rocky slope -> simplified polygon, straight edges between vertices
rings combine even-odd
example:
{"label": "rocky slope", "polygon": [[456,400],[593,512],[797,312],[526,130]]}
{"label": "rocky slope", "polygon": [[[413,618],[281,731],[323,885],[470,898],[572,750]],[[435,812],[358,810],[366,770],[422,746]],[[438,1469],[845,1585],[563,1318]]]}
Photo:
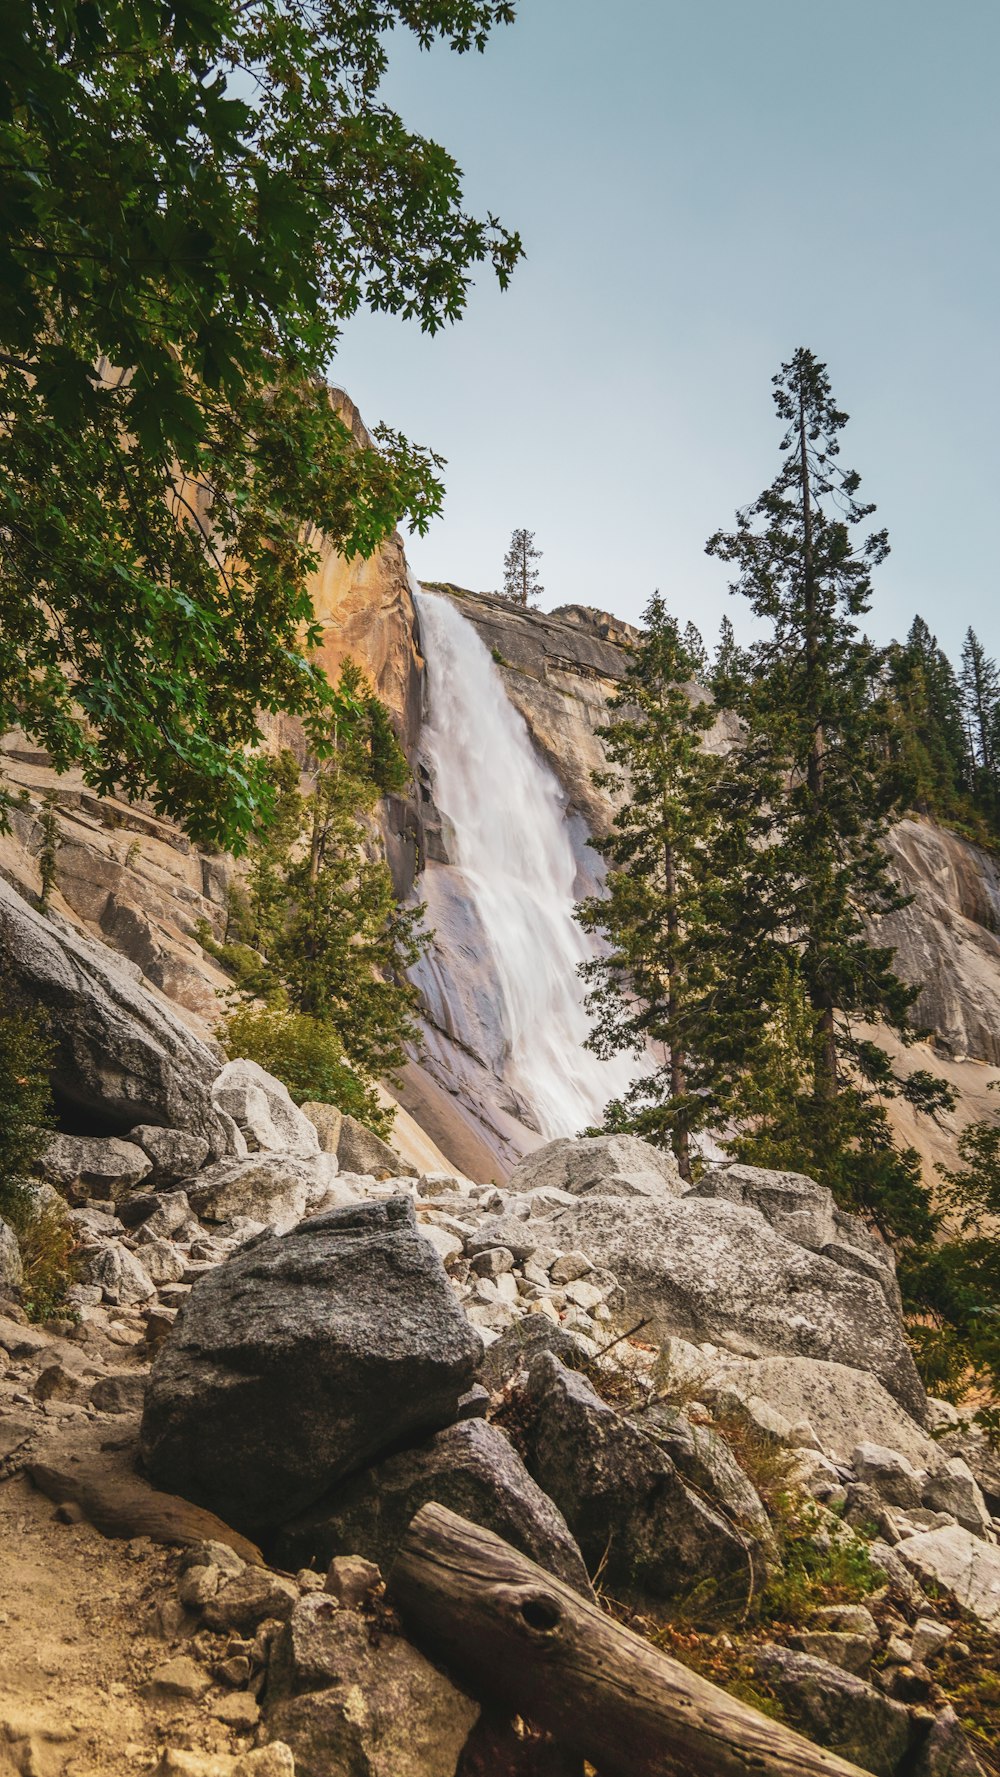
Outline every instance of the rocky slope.
{"label": "rocky slope", "polygon": [[[495,1533],[573,1590],[660,1637],[859,1769],[887,1777],[977,1772],[993,1758],[988,1740],[963,1736],[954,1702],[990,1730],[989,1675],[1000,1627],[1000,1475],[995,1456],[956,1410],[925,1400],[901,1333],[892,1255],[808,1179],[741,1167],[718,1167],[687,1191],[669,1158],[628,1136],[554,1142],[523,1161],[504,1190],[454,1174],[405,1172],[393,1151],[323,1106],[296,1109],[279,1083],[244,1061],[209,1069],[207,1099],[178,1120],[172,1083],[204,1064],[193,1035],[164,1063],[160,1117],[117,1136],[57,1136],[40,1165],[39,1196],[63,1199],[77,1234],[81,1268],[66,1317],[41,1329],[26,1324],[11,1271],[0,1292],[0,1526],[23,1525],[18,1567],[0,1577],[0,1622],[60,1610],[63,1638],[38,1619],[45,1655],[24,1650],[0,1669],[0,1753],[22,1777],[95,1777],[112,1763],[175,1777],[582,1777],[586,1742],[514,1738],[485,1671],[457,1683],[392,1614],[391,1567],[411,1519],[431,1499]],[[63,1521],[51,1553],[64,1590],[89,1562],[93,1581],[67,1615],[36,1572],[42,1495]],[[132,1007],[135,1040],[97,1090],[134,1103],[149,1026]],[[100,1536],[125,1540],[129,1561],[102,1554]],[[99,1049],[107,1021],[95,1013],[88,1040]],[[27,1612],[16,1578],[36,1589]]]}

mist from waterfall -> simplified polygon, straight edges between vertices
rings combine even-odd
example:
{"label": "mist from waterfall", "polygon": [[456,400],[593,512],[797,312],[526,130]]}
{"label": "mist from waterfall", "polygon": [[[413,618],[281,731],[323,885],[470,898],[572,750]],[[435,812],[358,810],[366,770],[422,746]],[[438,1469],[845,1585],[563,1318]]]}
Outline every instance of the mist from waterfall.
{"label": "mist from waterfall", "polygon": [[607,1102],[625,1089],[637,1068],[627,1057],[603,1062],[584,1047],[590,1027],[578,965],[594,954],[592,942],[573,918],[577,867],[565,816],[566,798],[552,770],[537,754],[524,719],[511,703],[493,659],[476,630],[447,597],[415,590],[428,693],[421,747],[432,775],[435,803],[445,823],[450,864],[459,871],[491,952],[497,999],[494,1011],[503,1037],[503,1081],[530,1110],[540,1132],[547,1138],[575,1134],[601,1119]]}

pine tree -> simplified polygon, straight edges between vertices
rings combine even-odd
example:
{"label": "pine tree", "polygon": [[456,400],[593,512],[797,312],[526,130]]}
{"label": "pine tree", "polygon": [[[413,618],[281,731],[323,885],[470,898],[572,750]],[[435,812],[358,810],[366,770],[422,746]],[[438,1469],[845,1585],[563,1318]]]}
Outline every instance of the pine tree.
{"label": "pine tree", "polygon": [[683,647],[692,664],[692,677],[699,682],[705,681],[709,668],[709,660],[702,634],[692,620],[685,625],[683,633]]}
{"label": "pine tree", "polygon": [[504,583],[503,596],[525,607],[544,592],[536,565],[543,553],[535,546],[534,533],[522,528],[513,530],[510,546],[504,560]]}
{"label": "pine tree", "polygon": [[966,726],[974,766],[976,789],[991,815],[995,816],[1000,805],[1000,756],[996,748],[996,732],[1000,715],[1000,674],[994,661],[988,658],[979,639],[970,626],[963,646],[960,677]]}
{"label": "pine tree", "polygon": [[743,679],[746,674],[746,657],[737,644],[734,627],[728,615],[724,615],[720,624],[719,639],[709,675],[709,684],[720,703],[724,705],[731,702],[730,683]]}
{"label": "pine tree", "polygon": [[953,669],[924,620],[916,616],[904,644],[892,643],[887,650],[885,667],[888,746],[901,774],[901,795],[920,812],[959,820],[972,813],[965,801],[972,786],[961,691]]}
{"label": "pine tree", "polygon": [[583,969],[591,985],[587,1006],[597,1017],[589,1045],[601,1056],[628,1050],[645,1058],[652,1052],[662,1060],[637,1080],[624,1099],[609,1107],[606,1126],[632,1129],[659,1145],[671,1144],[683,1177],[691,1178],[691,1133],[706,1123],[714,1108],[698,1053],[698,1019],[713,971],[710,948],[698,941],[706,838],[715,820],[710,792],[718,764],[702,748],[703,735],[714,719],[711,704],[690,700],[684,688],[700,670],[657,592],[643,614],[644,629],[620,689],[610,703],[611,723],[600,731],[612,768],[594,779],[624,799],[609,835],[594,842],[610,867],[604,894],[587,899],[577,910],[583,926],[604,938],[608,950]]}
{"label": "pine tree", "polygon": [[898,780],[885,764],[877,702],[881,660],[857,626],[871,599],[871,572],[889,552],[884,530],[855,545],[852,533],[875,509],[859,500],[860,477],[839,465],[839,436],[848,418],[833,402],[825,366],[803,349],[773,379],[784,461],[772,484],[737,517],[735,531],[714,535],[707,550],[737,569],[731,590],[744,596],[769,633],[746,650],[746,672],[725,680],[725,699],[741,720],[744,741],[730,753],[722,773],[710,924],[727,957],[714,994],[714,1066],[728,1078],[730,1113],[743,1124],[735,1150],[764,1164],[797,1165],[892,1226],[927,1233],[929,1212],[914,1153],[897,1153],[882,1100],[899,1091],[921,1106],[938,1108],[948,1094],[924,1072],[898,1081],[881,1046],[856,1026],[886,1024],[909,1040],[907,1014],[918,994],[893,973],[891,950],[870,942],[870,922],[907,904],[892,880],[880,841],[898,807]]}

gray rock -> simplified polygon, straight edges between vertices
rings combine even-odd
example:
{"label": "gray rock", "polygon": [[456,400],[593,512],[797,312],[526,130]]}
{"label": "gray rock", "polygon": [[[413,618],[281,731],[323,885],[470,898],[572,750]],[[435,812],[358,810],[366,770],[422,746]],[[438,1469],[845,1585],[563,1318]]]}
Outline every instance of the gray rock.
{"label": "gray rock", "polygon": [[191,1207],[202,1220],[218,1224],[242,1216],[255,1221],[284,1234],[303,1218],[307,1211],[310,1194],[317,1186],[317,1161],[262,1153],[242,1159],[222,1161],[202,1171],[189,1187],[188,1196]]}
{"label": "gray rock", "polygon": [[939,1712],[918,1750],[914,1761],[908,1768],[910,1777],[984,1777],[984,1768],[976,1757],[969,1739],[963,1730],[954,1709],[949,1705]]}
{"label": "gray rock", "polygon": [[101,945],[35,911],[4,881],[0,881],[0,948],[11,984],[29,1004],[48,1013],[57,1040],[52,1082],[58,1099],[70,1108],[124,1131],[142,1122],[192,1130],[206,1138],[215,1157],[238,1151],[235,1134],[217,1115],[211,1101],[211,1087],[221,1065],[215,1053],[199,1040],[165,1002],[149,993],[138,972]]}
{"label": "gray rock", "polygon": [[510,1191],[527,1193],[548,1187],[580,1196],[592,1193],[608,1196],[637,1196],[659,1201],[681,1195],[685,1188],[672,1154],[630,1135],[610,1135],[584,1138],[560,1138],[527,1155],[514,1170],[507,1187]]}
{"label": "gray rock", "polygon": [[850,1465],[861,1482],[873,1488],[882,1500],[903,1510],[920,1505],[925,1477],[914,1469],[902,1453],[873,1442],[866,1441],[859,1444],[852,1453]]}
{"label": "gray rock", "polygon": [[136,1240],[168,1239],[191,1230],[197,1232],[197,1226],[187,1194],[183,1189],[151,1193],[151,1207],[144,1206]]}
{"label": "gray rock", "polygon": [[337,1157],[341,1171],[382,1178],[419,1176],[417,1168],[403,1161],[391,1146],[350,1115],[342,1117],[337,1146]]}
{"label": "gray rock", "polygon": [[343,1118],[343,1113],[332,1104],[320,1102],[306,1102],[299,1107],[302,1115],[310,1121],[317,1132],[321,1151],[333,1155],[337,1154],[338,1145]]}
{"label": "gray rock", "polygon": [[520,1265],[530,1259],[542,1243],[542,1238],[534,1226],[510,1216],[488,1216],[479,1224],[465,1242],[466,1252],[473,1258],[479,1254],[502,1247],[510,1252],[514,1261]]}
{"label": "gray rock", "polygon": [[530,1314],[519,1319],[486,1349],[478,1371],[478,1379],[491,1393],[495,1393],[520,1372],[528,1370],[535,1356],[542,1351],[549,1351],[569,1368],[586,1369],[590,1360],[586,1349],[576,1337],[541,1314]]}
{"label": "gray rock", "polygon": [[140,1125],[129,1132],[129,1140],[141,1147],[152,1163],[152,1171],[148,1181],[157,1189],[167,1188],[194,1175],[206,1164],[209,1158],[209,1143],[204,1137],[189,1130],[164,1128],[151,1125]]}
{"label": "gray rock", "polygon": [[983,1494],[967,1462],[962,1457],[950,1457],[946,1462],[944,1469],[928,1477],[924,1489],[922,1503],[931,1510],[950,1514],[964,1528],[979,1536],[991,1530],[991,1517]]}
{"label": "gray rock", "polygon": [[755,1651],[752,1668],[783,1705],[794,1726],[827,1749],[879,1777],[893,1777],[910,1744],[910,1723],[908,1710],[856,1676],[810,1655],[767,1643]]}
{"label": "gray rock", "polygon": [[528,1470],[560,1510],[593,1572],[601,1571],[604,1585],[615,1595],[640,1604],[682,1599],[690,1613],[709,1614],[723,1599],[746,1598],[753,1584],[752,1557],[746,1538],[684,1484],[668,1454],[602,1401],[585,1377],[565,1368],[551,1354],[542,1353],[533,1361],[524,1390],[515,1397]]}
{"label": "gray rock", "polygon": [[213,1083],[212,1096],[216,1109],[229,1115],[243,1134],[250,1152],[273,1152],[306,1160],[320,1152],[319,1136],[313,1124],[295,1105],[286,1086],[253,1061],[241,1058],[229,1061]]}
{"label": "gray rock", "polygon": [[966,1461],[993,1514],[1000,1515],[1000,1448],[994,1448],[980,1427],[966,1423],[959,1429],[948,1432],[940,1441],[940,1449],[948,1456],[960,1456]]}
{"label": "gray rock", "polygon": [[235,1526],[275,1527],[308,1508],[338,1480],[376,1459],[395,1444],[434,1431],[453,1418],[459,1398],[472,1383],[482,1344],[462,1312],[437,1254],[420,1236],[408,1198],[331,1211],[302,1224],[285,1237],[264,1236],[196,1283],[153,1366],[143,1420],[143,1450],[149,1471],[160,1486],[212,1507]]}
{"label": "gray rock", "polygon": [[[373,1641],[363,1620],[354,1612],[340,1609],[333,1598],[318,1593],[302,1598],[276,1648],[276,1675],[268,1690],[268,1729],[293,1748],[297,1777],[411,1777],[454,1777],[460,1754],[479,1713],[478,1705],[461,1692],[405,1640],[385,1632]],[[300,1696],[287,1696],[288,1689],[309,1686]]]}
{"label": "gray rock", "polygon": [[80,1272],[82,1280],[101,1288],[105,1301],[119,1305],[137,1304],[148,1300],[156,1294],[156,1287],[141,1260],[126,1246],[116,1243],[87,1252],[81,1257]]}
{"label": "gray rock", "polygon": [[388,1573],[411,1519],[431,1500],[496,1533],[546,1569],[587,1596],[592,1593],[585,1564],[561,1514],[531,1478],[503,1433],[478,1417],[450,1426],[416,1449],[402,1451],[347,1481],[325,1502],[285,1528],[277,1541],[279,1562],[293,1570],[301,1566],[325,1567],[335,1554],[360,1554]]}
{"label": "gray rock", "polygon": [[232,1631],[242,1636],[252,1635],[263,1621],[288,1620],[298,1600],[298,1589],[292,1581],[262,1566],[248,1566],[226,1579],[204,1603],[204,1619],[207,1626],[217,1631]]}
{"label": "gray rock", "polygon": [[869,1669],[874,1642],[869,1637],[843,1630],[820,1629],[798,1632],[789,1637],[791,1647],[843,1670],[864,1677]]}
{"label": "gray rock", "polygon": [[1000,1549],[982,1540],[958,1525],[918,1533],[901,1541],[896,1551],[899,1558],[922,1584],[930,1584],[950,1595],[962,1609],[988,1629],[1000,1632]]}
{"label": "gray rock", "polygon": [[[863,1441],[876,1441],[901,1452],[914,1467],[928,1469],[942,1465],[938,1447],[872,1374],[842,1363],[784,1354],[756,1359],[736,1359],[720,1353],[719,1381],[743,1394],[760,1396],[792,1422],[807,1418],[815,1431],[822,1449],[846,1464],[856,1446]],[[714,1388],[700,1377],[697,1384],[702,1397],[712,1399]]]}
{"label": "gray rock", "polygon": [[775,1554],[773,1532],[760,1496],[740,1466],[725,1440],[709,1427],[694,1425],[682,1414],[659,1405],[646,1412],[631,1415],[633,1423],[667,1453],[683,1477],[720,1509],[728,1520],[740,1527],[752,1545],[756,1570],[763,1572],[768,1558]]}
{"label": "gray rock", "polygon": [[185,1276],[188,1263],[179,1247],[171,1241],[158,1236],[153,1235],[137,1242],[136,1250],[149,1276],[157,1287],[181,1281]]}
{"label": "gray rock", "polygon": [[147,1377],[142,1370],[112,1372],[97,1379],[90,1390],[89,1398],[92,1405],[99,1411],[116,1415],[139,1414],[142,1408]]}
{"label": "gray rock", "polygon": [[376,1564],[359,1556],[351,1555],[335,1557],[330,1561],[323,1589],[343,1607],[349,1609],[361,1609],[370,1604],[383,1581],[381,1572]]}
{"label": "gray rock", "polygon": [[675,1334],[695,1342],[738,1343],[747,1357],[773,1352],[856,1364],[861,1360],[915,1419],[925,1413],[924,1392],[900,1324],[877,1284],[783,1238],[756,1209],[690,1196],[654,1204],[636,1198],[589,1197],[544,1224],[552,1239],[587,1252],[594,1262],[613,1271],[625,1293],[627,1314],[651,1319],[647,1337],[663,1339]]}
{"label": "gray rock", "polygon": [[0,1290],[15,1291],[20,1287],[23,1276],[23,1267],[17,1240],[11,1227],[0,1218]]}
{"label": "gray rock", "polygon": [[42,1176],[74,1201],[89,1198],[113,1199],[119,1192],[127,1192],[141,1182],[152,1170],[152,1162],[138,1145],[118,1138],[71,1136],[58,1134],[51,1137],[38,1163]]}

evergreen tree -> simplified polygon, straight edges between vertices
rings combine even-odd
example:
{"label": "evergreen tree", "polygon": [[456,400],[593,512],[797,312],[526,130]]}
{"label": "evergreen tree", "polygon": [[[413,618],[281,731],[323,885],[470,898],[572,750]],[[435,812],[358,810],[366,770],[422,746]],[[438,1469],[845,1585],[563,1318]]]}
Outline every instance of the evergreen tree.
{"label": "evergreen tree", "polygon": [[329,740],[328,756],[313,768],[311,786],[303,793],[297,760],[287,752],[272,763],[277,813],[253,849],[245,892],[233,899],[226,945],[214,949],[236,974],[243,998],[263,1000],[330,1028],[362,1083],[390,1074],[404,1062],[406,1044],[415,1037],[415,991],[405,975],[423,946],[417,931],[424,909],[402,909],[397,904],[388,867],[371,843],[373,814],[380,797],[404,789],[409,771],[385,710],[353,662],[344,663],[337,688],[338,720]]}
{"label": "evergreen tree", "polygon": [[995,816],[1000,806],[1000,755],[996,747],[997,728],[1000,723],[1000,676],[995,662],[988,658],[979,639],[970,626],[963,646],[960,677],[965,719],[977,790],[991,815]]}
{"label": "evergreen tree", "polygon": [[587,1006],[597,1017],[589,1045],[601,1056],[628,1050],[646,1059],[652,1052],[663,1058],[635,1082],[623,1101],[608,1107],[607,1126],[630,1128],[658,1144],[672,1146],[683,1177],[691,1178],[691,1132],[704,1125],[714,1109],[698,1044],[699,1015],[713,974],[710,948],[699,941],[706,839],[716,819],[710,794],[718,765],[702,748],[703,734],[714,718],[710,703],[689,700],[684,688],[701,670],[657,592],[643,614],[644,629],[618,693],[609,704],[612,722],[600,731],[612,768],[594,780],[624,799],[608,837],[594,841],[609,866],[606,893],[583,901],[577,912],[583,926],[605,938],[609,949],[583,969],[591,985]]}
{"label": "evergreen tree", "polygon": [[709,677],[709,684],[718,701],[724,705],[731,702],[730,681],[737,681],[746,676],[746,657],[737,644],[734,627],[728,615],[724,615],[720,624],[719,638]]}
{"label": "evergreen tree", "polygon": [[534,533],[522,528],[513,530],[510,546],[504,560],[504,581],[503,596],[525,607],[544,591],[536,565],[543,553],[535,546]]}
{"label": "evergreen tree", "polygon": [[689,621],[685,626],[683,634],[683,647],[692,665],[692,677],[699,682],[704,682],[709,670],[709,662],[708,655],[701,632],[693,622]]}
{"label": "evergreen tree", "polygon": [[961,691],[952,666],[922,617],[916,616],[904,644],[891,643],[886,653],[886,695],[889,750],[901,773],[901,790],[909,805],[924,813],[959,819],[969,812],[964,803],[971,784]]}
{"label": "evergreen tree", "polygon": [[870,942],[870,921],[906,905],[890,876],[881,841],[899,803],[898,778],[886,768],[877,705],[880,658],[857,626],[871,599],[871,572],[889,552],[884,530],[856,545],[852,533],[875,509],[859,499],[860,477],[839,465],[839,437],[848,417],[834,405],[825,366],[801,349],[773,380],[784,461],[772,484],[737,517],[735,531],[714,535],[707,551],[736,567],[733,585],[769,632],[745,652],[746,672],[728,676],[716,691],[740,717],[744,741],[730,753],[721,776],[710,925],[726,956],[713,996],[715,1072],[728,1080],[730,1113],[742,1128],[734,1147],[745,1158],[807,1170],[890,1226],[926,1234],[930,1216],[915,1154],[897,1153],[882,1101],[898,1091],[926,1109],[947,1100],[946,1089],[924,1072],[899,1081],[879,1043],[856,1027],[887,1024],[908,1040],[907,1014],[918,994],[893,974],[891,949]]}

